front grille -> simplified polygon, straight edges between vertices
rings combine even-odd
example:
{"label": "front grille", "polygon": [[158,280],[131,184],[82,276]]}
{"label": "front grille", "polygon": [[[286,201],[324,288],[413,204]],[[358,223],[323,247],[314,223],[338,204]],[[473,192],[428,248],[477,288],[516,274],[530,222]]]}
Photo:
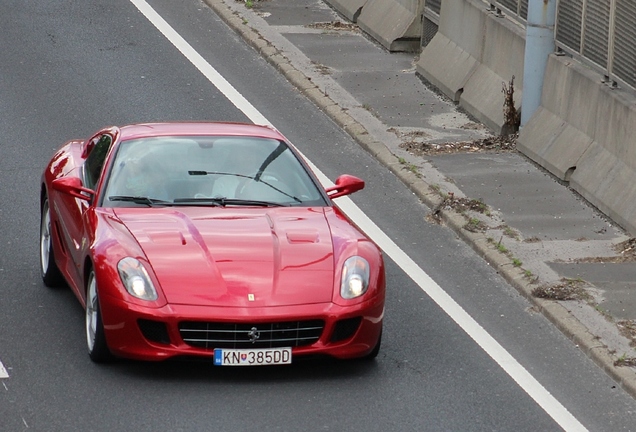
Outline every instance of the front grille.
{"label": "front grille", "polygon": [[184,342],[191,346],[210,349],[219,348],[261,348],[298,347],[310,345],[318,341],[324,328],[324,322],[320,320],[281,322],[273,323],[253,323],[249,324],[241,323],[191,322],[180,322],[179,327],[180,333]]}

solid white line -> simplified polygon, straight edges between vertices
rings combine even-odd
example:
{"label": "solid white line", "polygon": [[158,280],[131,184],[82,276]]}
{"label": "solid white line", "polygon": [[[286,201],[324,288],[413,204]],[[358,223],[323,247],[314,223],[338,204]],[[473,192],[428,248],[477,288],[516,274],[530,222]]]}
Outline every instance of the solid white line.
{"label": "solid white line", "polygon": [[3,378],[7,378],[9,377],[8,373],[6,369],[0,360],[0,379]]}
{"label": "solid white line", "polygon": [[210,81],[229,101],[230,101],[252,121],[257,124],[270,124],[268,120],[257,110],[228,82],[180,35],[144,0],[130,0],[147,19]]}
{"label": "solid white line", "polygon": [[[435,282],[397,245],[347,197],[338,198],[338,205],[354,223],[361,227],[368,236],[434,301],[531,397],[549,415],[566,431],[583,431],[588,430],[518,362],[456,302]],[[256,124],[272,125],[269,121],[200,55],[158,14],[143,0],[130,0],[163,35],[198,68],[209,81],[227,97],[230,102]],[[324,185],[332,185],[331,181],[312,163],[307,161]]]}

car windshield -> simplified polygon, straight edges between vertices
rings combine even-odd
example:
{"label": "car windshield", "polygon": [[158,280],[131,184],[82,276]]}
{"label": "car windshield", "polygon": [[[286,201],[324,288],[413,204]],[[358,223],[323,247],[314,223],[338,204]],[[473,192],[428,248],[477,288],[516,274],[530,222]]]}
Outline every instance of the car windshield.
{"label": "car windshield", "polygon": [[322,193],[286,143],[277,140],[251,137],[234,137],[202,136],[198,137],[158,137],[128,140],[120,144],[114,159],[103,198],[103,206],[139,206],[151,203],[162,205],[206,205],[249,206],[253,205],[264,206],[318,206],[325,205]]}

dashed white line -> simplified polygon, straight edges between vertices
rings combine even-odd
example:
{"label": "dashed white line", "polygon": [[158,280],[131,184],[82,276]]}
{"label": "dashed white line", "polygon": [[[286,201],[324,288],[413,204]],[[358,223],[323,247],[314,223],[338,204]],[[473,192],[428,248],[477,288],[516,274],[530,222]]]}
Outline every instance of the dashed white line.
{"label": "dashed white line", "polygon": [[[348,198],[338,198],[338,205],[354,223],[361,227],[410,278],[493,359],[538,405],[566,431],[583,431],[588,430],[555,398],[501,345],[433,280],[396,244]],[[144,0],[130,0],[138,9],[219,91],[254,123],[259,124],[272,125],[269,121],[197,52]],[[314,165],[309,160],[308,162],[323,184],[332,185],[331,181]]]}
{"label": "dashed white line", "polygon": [[9,377],[8,373],[6,369],[0,360],[0,379],[3,378],[7,378]]}

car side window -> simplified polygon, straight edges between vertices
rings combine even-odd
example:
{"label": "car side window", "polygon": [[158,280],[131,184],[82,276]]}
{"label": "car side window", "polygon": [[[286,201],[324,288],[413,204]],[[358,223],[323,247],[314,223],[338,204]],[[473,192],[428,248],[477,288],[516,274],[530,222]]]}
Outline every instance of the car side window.
{"label": "car side window", "polygon": [[86,187],[94,189],[98,182],[101,174],[104,162],[112,141],[112,136],[105,134],[98,137],[93,138],[94,146],[86,160],[85,165],[85,177],[87,182]]}

